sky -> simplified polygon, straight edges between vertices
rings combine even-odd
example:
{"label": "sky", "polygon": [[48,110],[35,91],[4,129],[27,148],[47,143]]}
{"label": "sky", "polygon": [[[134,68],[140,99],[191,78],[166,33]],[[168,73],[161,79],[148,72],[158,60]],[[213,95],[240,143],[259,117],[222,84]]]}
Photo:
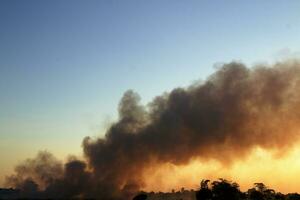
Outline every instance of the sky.
{"label": "sky", "polygon": [[235,60],[251,65],[257,63],[274,62],[281,59],[300,55],[300,1],[271,1],[267,0],[239,1],[178,1],[174,0],[158,1],[107,1],[87,1],[67,0],[63,1],[1,0],[0,5],[0,166],[0,185],[5,175],[13,171],[13,166],[25,158],[33,156],[40,150],[48,150],[61,159],[70,154],[81,155],[81,140],[86,136],[103,136],[108,125],[117,118],[118,103],[125,90],[132,89],[139,93],[144,104],[150,102],[152,98],[176,87],[184,87],[198,80],[203,80],[215,70],[214,66]]}

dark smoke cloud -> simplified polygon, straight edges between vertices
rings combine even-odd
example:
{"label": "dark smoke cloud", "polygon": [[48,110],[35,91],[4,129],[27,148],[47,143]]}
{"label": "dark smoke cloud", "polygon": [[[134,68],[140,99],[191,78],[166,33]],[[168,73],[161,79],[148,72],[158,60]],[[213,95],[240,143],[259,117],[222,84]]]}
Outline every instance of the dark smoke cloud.
{"label": "dark smoke cloud", "polygon": [[51,154],[49,152],[43,151],[44,152],[39,152],[35,159],[29,159],[25,160],[22,164],[18,165],[15,169],[16,174],[9,177],[7,179],[8,184],[13,183],[16,187],[21,188],[29,186],[29,184],[33,183],[33,179],[38,185],[35,186],[39,185],[40,189],[43,189],[52,183],[63,175],[63,166],[61,162],[59,161]]}
{"label": "dark smoke cloud", "polygon": [[[36,160],[29,160],[16,168],[16,174],[9,181],[15,186],[21,188],[26,186],[42,196],[49,197],[54,194],[58,197],[94,197],[100,199],[128,199],[144,185],[144,172],[151,167],[166,163],[172,163],[178,165],[183,165],[195,158],[205,159],[215,159],[224,164],[229,164],[235,159],[244,157],[255,147],[284,151],[293,145],[299,137],[300,119],[300,63],[296,61],[288,61],[269,66],[256,66],[248,69],[244,64],[234,62],[224,65],[220,68],[204,82],[192,85],[187,88],[177,88],[170,92],[155,98],[148,106],[144,106],[139,103],[140,97],[132,91],[127,91],[121,100],[119,107],[119,120],[108,129],[104,138],[94,139],[88,137],[83,140],[83,149],[86,161],[71,160],[63,167],[48,154],[40,154]],[[47,157],[52,162],[47,162],[41,157]]]}

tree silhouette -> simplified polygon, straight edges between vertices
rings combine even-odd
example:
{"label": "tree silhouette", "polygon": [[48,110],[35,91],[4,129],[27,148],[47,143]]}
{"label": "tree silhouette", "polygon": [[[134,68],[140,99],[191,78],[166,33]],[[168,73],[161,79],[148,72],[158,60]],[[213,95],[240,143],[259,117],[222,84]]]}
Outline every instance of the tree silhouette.
{"label": "tree silhouette", "polygon": [[132,199],[134,200],[146,200],[147,199],[147,195],[145,194],[139,194]]}
{"label": "tree silhouette", "polygon": [[250,200],[264,200],[264,195],[261,191],[257,190],[254,188],[248,190],[248,195]]}
{"label": "tree silhouette", "polygon": [[199,200],[211,200],[212,198],[212,192],[209,188],[208,183],[211,181],[209,180],[202,180],[200,184],[200,190],[196,192],[196,199]]}
{"label": "tree silhouette", "polygon": [[275,190],[269,188],[262,183],[254,183],[254,187],[248,190],[248,193],[247,191],[250,200],[272,200],[279,199],[277,200],[285,199],[284,195],[283,195],[280,193],[276,193]]}
{"label": "tree silhouette", "polygon": [[200,189],[196,193],[196,199],[199,200],[237,200],[241,199],[242,195],[240,194],[242,194],[239,189],[239,185],[236,183],[232,183],[229,181],[225,179],[220,179],[217,181],[215,181],[211,183],[211,189],[208,183],[211,181],[207,180],[202,180],[200,184]]}
{"label": "tree silhouette", "polygon": [[239,200],[240,198],[241,193],[239,189],[239,185],[236,183],[232,183],[229,181],[225,179],[220,179],[217,181],[212,182],[212,186],[213,200]]}
{"label": "tree silhouette", "polygon": [[289,200],[300,200],[300,194],[294,193],[290,194],[288,194],[286,199]]}
{"label": "tree silhouette", "polygon": [[254,183],[254,189],[255,189],[260,192],[262,193],[266,191],[267,189],[267,187],[262,183]]}

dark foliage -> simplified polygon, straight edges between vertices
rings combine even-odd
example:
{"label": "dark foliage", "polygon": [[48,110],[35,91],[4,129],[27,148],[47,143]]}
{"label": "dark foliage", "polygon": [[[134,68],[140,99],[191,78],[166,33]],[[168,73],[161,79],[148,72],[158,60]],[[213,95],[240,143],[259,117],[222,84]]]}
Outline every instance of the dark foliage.
{"label": "dark foliage", "polygon": [[183,190],[175,192],[173,189],[171,193],[164,193],[160,192],[156,193],[152,192],[147,194],[143,193],[136,196],[133,200],[300,200],[300,194],[294,193],[287,194],[283,194],[274,190],[269,188],[262,183],[254,183],[253,188],[251,188],[245,192],[240,191],[239,185],[237,183],[229,181],[225,179],[220,179],[216,181],[211,182],[205,179],[200,182],[200,187],[198,191],[190,190]]}
{"label": "dark foliage", "polygon": [[201,181],[200,185],[200,189],[196,193],[196,199],[199,200],[243,200],[241,199],[250,200],[300,200],[300,195],[296,193],[284,195],[285,194],[275,192],[275,190],[269,188],[262,183],[254,183],[254,187],[250,189],[246,192],[241,192],[238,184],[224,179],[219,179],[218,181],[214,181],[208,186],[209,180],[205,180]]}
{"label": "dark foliage", "polygon": [[147,195],[145,194],[140,194],[136,196],[132,199],[135,200],[146,200],[147,199]]}

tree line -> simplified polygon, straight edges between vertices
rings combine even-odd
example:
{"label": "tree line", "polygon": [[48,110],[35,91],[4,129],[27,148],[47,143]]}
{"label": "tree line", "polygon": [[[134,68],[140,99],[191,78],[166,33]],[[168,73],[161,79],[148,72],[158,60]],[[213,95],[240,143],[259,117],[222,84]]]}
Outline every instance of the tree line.
{"label": "tree line", "polygon": [[[254,183],[253,187],[244,192],[241,191],[239,185],[235,182],[229,181],[225,179],[219,179],[215,181],[211,181],[206,179],[201,181],[199,189],[194,192],[192,199],[199,200],[300,200],[300,194],[296,193],[283,194],[272,189],[268,187],[262,183]],[[141,193],[133,198],[133,200],[141,200],[162,199],[160,200],[169,199],[176,199],[176,194],[167,196],[170,198],[164,197],[166,198],[155,198],[147,193]],[[178,200],[184,200],[184,198],[178,198]]]}

